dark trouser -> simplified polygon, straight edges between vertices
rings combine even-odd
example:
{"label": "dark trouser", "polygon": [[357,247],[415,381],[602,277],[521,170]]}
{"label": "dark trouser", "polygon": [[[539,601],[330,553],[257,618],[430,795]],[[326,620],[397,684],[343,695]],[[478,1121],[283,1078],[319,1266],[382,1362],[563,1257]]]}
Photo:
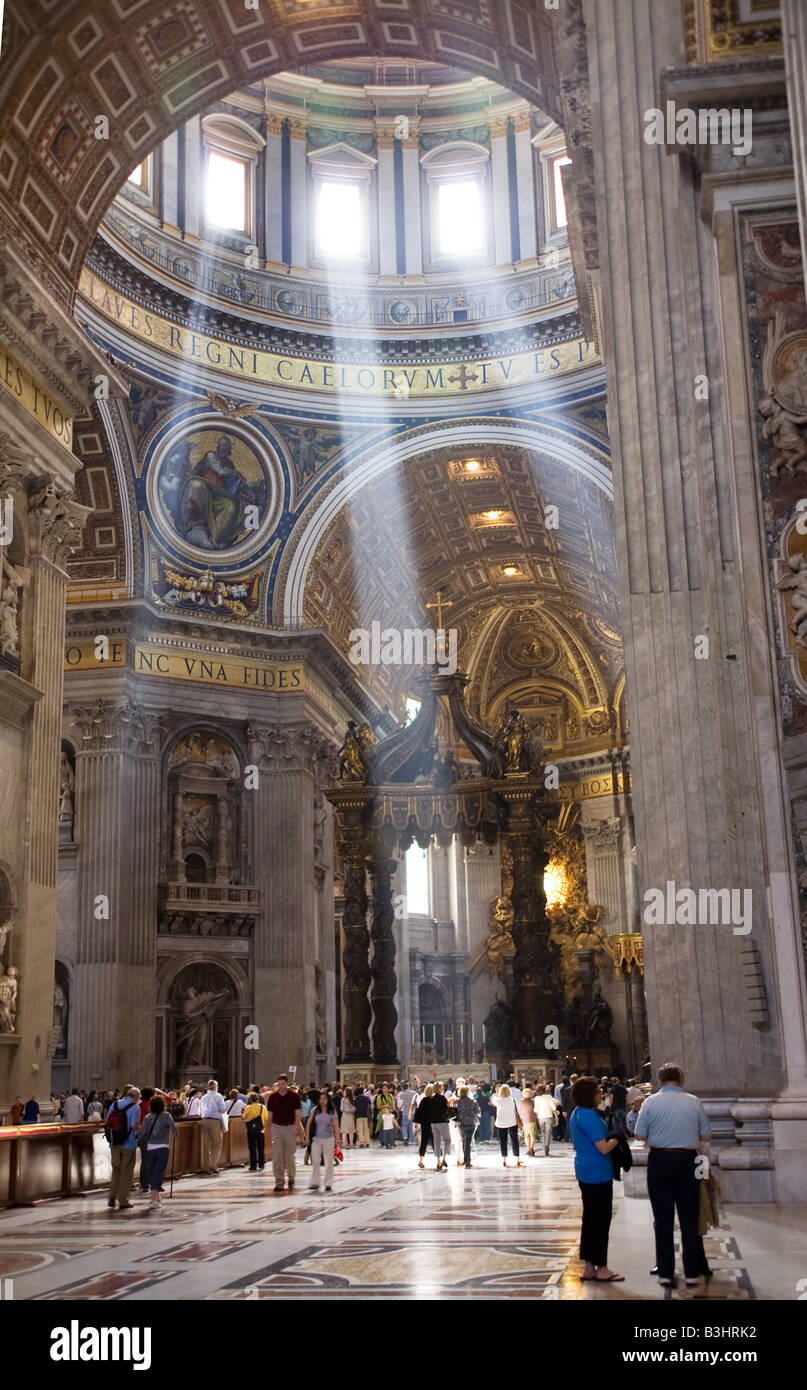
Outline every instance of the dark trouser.
{"label": "dark trouser", "polygon": [[518,1130],[518,1126],[515,1125],[509,1128],[496,1127],[501,1150],[502,1157],[506,1159],[507,1155],[508,1139],[509,1134],[514,1155],[517,1159],[519,1155]]}
{"label": "dark trouser", "polygon": [[482,1111],[479,1121],[480,1135],[480,1142],[487,1142],[491,1136],[491,1117],[489,1111]]}
{"label": "dark trouser", "polygon": [[608,1241],[612,1212],[613,1182],[609,1180],[601,1183],[578,1183],[582,1197],[583,1211],[579,1254],[581,1259],[597,1267],[605,1267],[607,1263]]}
{"label": "dark trouser", "polygon": [[684,1274],[686,1278],[697,1278],[701,1272],[701,1246],[698,1238],[699,1188],[695,1170],[697,1151],[653,1149],[649,1151],[647,1170],[648,1190],[654,1217],[656,1248],[656,1262],[659,1278],[673,1278],[675,1266],[674,1241],[674,1218],[677,1210],[681,1234]]}
{"label": "dark trouser", "polygon": [[469,1166],[471,1162],[471,1151],[473,1138],[476,1126],[474,1125],[462,1125],[461,1131],[463,1147],[464,1163]]}
{"label": "dark trouser", "polygon": [[263,1131],[256,1134],[247,1131],[247,1138],[248,1144],[250,1169],[254,1170],[258,1167],[263,1168],[265,1165],[265,1137]]}
{"label": "dark trouser", "polygon": [[420,1159],[425,1157],[428,1146],[432,1139],[430,1126],[422,1122],[421,1127],[419,1150]]}
{"label": "dark trouser", "polygon": [[146,1155],[149,1185],[152,1192],[161,1189],[169,1156],[169,1147],[162,1147],[147,1151]]}
{"label": "dark trouser", "polygon": [[139,1185],[142,1192],[147,1192],[149,1189],[148,1167],[147,1151],[141,1147],[140,1154]]}

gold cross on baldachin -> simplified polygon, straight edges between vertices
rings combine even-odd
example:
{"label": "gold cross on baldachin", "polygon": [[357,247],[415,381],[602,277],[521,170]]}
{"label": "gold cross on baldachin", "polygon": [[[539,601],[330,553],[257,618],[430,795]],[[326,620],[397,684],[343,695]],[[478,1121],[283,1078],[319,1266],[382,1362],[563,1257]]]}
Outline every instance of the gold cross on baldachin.
{"label": "gold cross on baldachin", "polygon": [[444,600],[442,596],[443,591],[439,589],[436,593],[436,601],[425,605],[427,609],[437,609],[437,631],[443,631],[443,620],[442,615],[443,609],[454,605],[452,600]]}

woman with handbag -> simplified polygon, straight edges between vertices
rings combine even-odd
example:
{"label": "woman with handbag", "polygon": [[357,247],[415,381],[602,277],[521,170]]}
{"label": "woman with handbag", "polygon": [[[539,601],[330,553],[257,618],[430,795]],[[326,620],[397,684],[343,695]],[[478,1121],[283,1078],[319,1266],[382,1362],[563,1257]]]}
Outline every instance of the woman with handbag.
{"label": "woman with handbag", "polygon": [[496,1113],[495,1125],[500,1145],[503,1167],[507,1167],[508,1134],[509,1136],[513,1153],[516,1159],[516,1166],[523,1166],[519,1153],[518,1130],[522,1122],[517,1110],[516,1102],[511,1093],[510,1087],[503,1083],[496,1094],[490,1098]]}
{"label": "woman with handbag", "polygon": [[310,1113],[306,1127],[306,1143],[310,1142],[313,1170],[310,1191],[320,1191],[320,1169],[324,1164],[325,1174],[325,1192],[331,1192],[335,1148],[340,1144],[341,1140],[337,1117],[333,1102],[328,1092],[324,1090],[319,1095],[317,1108]]}
{"label": "woman with handbag", "polygon": [[572,1086],[571,1097],[572,1110],[569,1119],[569,1130],[575,1152],[575,1173],[581,1193],[583,1209],[579,1256],[585,1265],[581,1279],[603,1282],[623,1281],[625,1277],[610,1270],[607,1263],[608,1240],[612,1213],[614,1169],[610,1153],[620,1144],[617,1137],[608,1137],[607,1123],[597,1108],[602,1094],[600,1084],[592,1077],[579,1077]]}
{"label": "woman with handbag", "polygon": [[267,1117],[267,1111],[258,1094],[253,1091],[247,1096],[247,1104],[242,1113],[249,1149],[249,1171],[254,1172],[265,1168],[265,1137]]}

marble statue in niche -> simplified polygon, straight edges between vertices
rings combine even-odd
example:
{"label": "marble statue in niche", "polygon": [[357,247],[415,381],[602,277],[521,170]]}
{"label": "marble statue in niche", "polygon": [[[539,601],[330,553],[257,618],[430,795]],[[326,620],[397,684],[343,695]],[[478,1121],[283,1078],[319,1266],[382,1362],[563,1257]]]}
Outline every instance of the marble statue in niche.
{"label": "marble statue in niche", "polygon": [[18,969],[10,964],[0,976],[0,1034],[14,1034],[16,1023],[18,986],[19,984]]}
{"label": "marble statue in niche", "polygon": [[72,840],[74,818],[74,797],[75,775],[67,754],[63,749],[61,756],[60,765],[59,788],[58,817],[60,827],[69,827],[70,836]]}
{"label": "marble statue in niche", "polygon": [[67,1053],[67,1020],[68,1000],[67,993],[57,978],[54,982],[53,1009],[52,1025],[50,1039],[52,1055],[56,1057],[65,1057]]}
{"label": "marble statue in niche", "polygon": [[190,797],[186,795],[183,800],[183,806],[181,814],[182,840],[183,846],[199,845],[206,849],[212,847],[215,819],[215,808],[212,801],[196,797]]}
{"label": "marble statue in niche", "polygon": [[189,983],[185,988],[181,1006],[181,1018],[177,1026],[176,1041],[176,1062],[181,1067],[210,1065],[211,1022],[218,1004],[230,994],[229,988],[203,988]]}

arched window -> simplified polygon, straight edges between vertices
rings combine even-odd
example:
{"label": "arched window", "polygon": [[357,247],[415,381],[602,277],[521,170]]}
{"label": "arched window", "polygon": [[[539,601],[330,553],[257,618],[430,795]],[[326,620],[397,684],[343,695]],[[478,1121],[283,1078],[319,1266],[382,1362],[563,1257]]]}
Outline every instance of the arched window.
{"label": "arched window", "polygon": [[486,263],[489,258],[491,242],[491,225],[489,189],[489,151],[483,146],[467,141],[450,141],[423,155],[421,165],[425,176],[428,209],[429,262],[435,269],[456,263],[463,265]]}
{"label": "arched window", "polygon": [[257,158],[264,144],[263,137],[243,119],[223,114],[215,114],[205,118],[202,123],[204,151],[204,222],[213,231],[230,231],[253,237],[255,229],[255,191]]}

